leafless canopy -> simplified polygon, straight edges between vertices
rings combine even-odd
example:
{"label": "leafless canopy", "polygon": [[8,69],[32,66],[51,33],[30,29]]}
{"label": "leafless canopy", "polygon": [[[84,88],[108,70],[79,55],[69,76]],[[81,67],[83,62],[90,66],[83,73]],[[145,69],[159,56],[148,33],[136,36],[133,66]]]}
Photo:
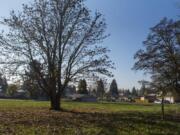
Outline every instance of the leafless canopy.
{"label": "leafless canopy", "polygon": [[23,5],[23,11],[17,13],[12,11],[9,18],[5,19],[0,23],[7,26],[10,28],[8,33],[6,32],[0,34],[0,46],[1,64],[5,65],[17,73],[23,73],[22,70],[26,68],[28,64],[37,61],[42,65],[42,70],[40,70],[34,66],[35,70],[39,75],[40,82],[44,84],[44,88],[49,94],[52,84],[55,90],[58,84],[58,90],[54,91],[58,93],[67,86],[68,82],[82,77],[93,76],[97,76],[99,73],[108,76],[112,76],[111,72],[107,70],[114,67],[107,54],[110,51],[105,47],[97,44],[100,43],[109,35],[105,34],[106,25],[105,21],[100,13],[96,12],[94,16],[91,16],[91,12],[84,4],[84,0],[34,0],[33,4]]}
{"label": "leafless canopy", "polygon": [[168,86],[173,85],[177,92],[180,93],[180,41],[179,43],[180,35],[180,22],[178,21],[168,20],[167,18],[163,18],[155,27],[151,28],[151,31],[149,35],[144,43],[144,48],[146,49],[142,49],[137,52],[135,56],[136,62],[134,66],[135,71],[136,70],[143,70],[146,72],[150,73],[152,76],[152,80],[154,80],[154,83],[160,86],[161,85],[157,83],[158,79],[162,85],[167,87]]}

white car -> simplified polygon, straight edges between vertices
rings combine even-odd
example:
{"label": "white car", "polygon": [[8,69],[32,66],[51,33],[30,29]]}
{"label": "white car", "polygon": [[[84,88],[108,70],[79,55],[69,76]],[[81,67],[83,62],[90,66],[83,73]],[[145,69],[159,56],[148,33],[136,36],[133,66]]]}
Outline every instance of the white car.
{"label": "white car", "polygon": [[161,104],[161,100],[155,100],[154,103],[157,104]]}
{"label": "white car", "polygon": [[[161,104],[163,102],[160,100],[155,100],[154,103],[157,104]],[[172,103],[168,100],[164,100],[164,104],[169,104]]]}

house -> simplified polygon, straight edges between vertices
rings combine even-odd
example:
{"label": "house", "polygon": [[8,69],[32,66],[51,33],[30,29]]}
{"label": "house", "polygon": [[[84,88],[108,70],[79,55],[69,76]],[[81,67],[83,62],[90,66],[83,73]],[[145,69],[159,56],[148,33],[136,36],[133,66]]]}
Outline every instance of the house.
{"label": "house", "polygon": [[3,90],[1,84],[0,87],[0,92],[4,91]]}
{"label": "house", "polygon": [[157,95],[155,94],[148,94],[148,95],[140,97],[139,100],[142,102],[146,102],[153,103],[156,99],[157,101]]}
{"label": "house", "polygon": [[157,98],[157,95],[155,94],[147,94],[149,95],[145,96],[145,99],[147,99],[149,103],[153,103]]}
{"label": "house", "polygon": [[141,97],[140,98],[141,101],[145,101],[145,96]]}
{"label": "house", "polygon": [[20,89],[18,90],[17,91],[13,96],[13,98],[22,99],[27,99],[28,98],[27,93],[25,90]]}
{"label": "house", "polygon": [[0,92],[0,98],[6,98],[6,95],[4,93]]}
{"label": "house", "polygon": [[97,102],[97,98],[96,97],[85,94],[74,94],[70,96],[71,100],[75,101],[84,102]]}
{"label": "house", "polygon": [[175,104],[175,100],[173,96],[167,96],[169,95],[165,96],[164,100],[166,101],[170,101],[168,102],[173,104],[174,102]]}
{"label": "house", "polygon": [[3,86],[0,85],[0,98],[6,98],[6,95],[3,91]]}
{"label": "house", "polygon": [[180,103],[180,94],[179,94],[176,92],[173,93],[174,99],[175,104],[176,103]]}
{"label": "house", "polygon": [[[145,96],[140,97],[140,101],[144,102],[145,101],[147,100],[149,103],[154,103],[156,101],[161,101],[162,99],[161,95],[160,94],[156,94],[152,92],[153,93],[148,94]],[[165,95],[167,96],[164,96],[164,101],[167,103],[173,103],[171,104],[175,103],[178,103],[180,101],[180,97],[178,97],[178,94],[173,92],[170,92]]]}
{"label": "house", "polygon": [[[164,98],[164,101],[168,103],[172,103],[171,104],[175,103],[175,98],[171,92],[169,92],[169,94],[168,92]],[[162,98],[161,97],[158,98],[161,102]]]}
{"label": "house", "polygon": [[76,94],[76,87],[74,86],[67,86],[64,91],[63,93],[63,97],[68,98],[75,94]]}
{"label": "house", "polygon": [[130,102],[131,101],[130,97],[125,95],[125,94],[121,92],[120,94],[119,92],[119,96],[117,100],[119,102]]}

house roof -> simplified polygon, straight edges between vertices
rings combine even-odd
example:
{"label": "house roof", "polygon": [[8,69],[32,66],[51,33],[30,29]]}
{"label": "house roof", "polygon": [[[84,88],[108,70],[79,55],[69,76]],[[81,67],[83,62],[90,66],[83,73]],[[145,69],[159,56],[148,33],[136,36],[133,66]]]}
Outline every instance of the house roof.
{"label": "house roof", "polygon": [[95,97],[90,95],[84,94],[72,94],[74,95],[70,95],[70,97],[75,98],[95,98]]}

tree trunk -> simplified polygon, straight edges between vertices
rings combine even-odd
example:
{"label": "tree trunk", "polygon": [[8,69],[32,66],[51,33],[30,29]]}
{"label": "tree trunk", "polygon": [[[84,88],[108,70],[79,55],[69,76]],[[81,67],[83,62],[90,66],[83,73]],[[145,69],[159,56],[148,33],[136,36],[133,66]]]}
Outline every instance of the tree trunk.
{"label": "tree trunk", "polygon": [[51,110],[60,111],[61,109],[61,105],[60,102],[61,104],[60,100],[60,96],[56,94],[52,96],[51,97]]}
{"label": "tree trunk", "polygon": [[165,118],[164,105],[164,97],[162,97],[161,109],[162,113],[162,120],[166,119]]}
{"label": "tree trunk", "polygon": [[61,97],[61,93],[57,92],[56,83],[54,83],[56,81],[52,82],[54,81],[51,81],[50,90],[50,98],[51,102],[50,100],[51,104],[51,109],[50,107],[51,110],[60,111],[61,109],[60,103]]}

